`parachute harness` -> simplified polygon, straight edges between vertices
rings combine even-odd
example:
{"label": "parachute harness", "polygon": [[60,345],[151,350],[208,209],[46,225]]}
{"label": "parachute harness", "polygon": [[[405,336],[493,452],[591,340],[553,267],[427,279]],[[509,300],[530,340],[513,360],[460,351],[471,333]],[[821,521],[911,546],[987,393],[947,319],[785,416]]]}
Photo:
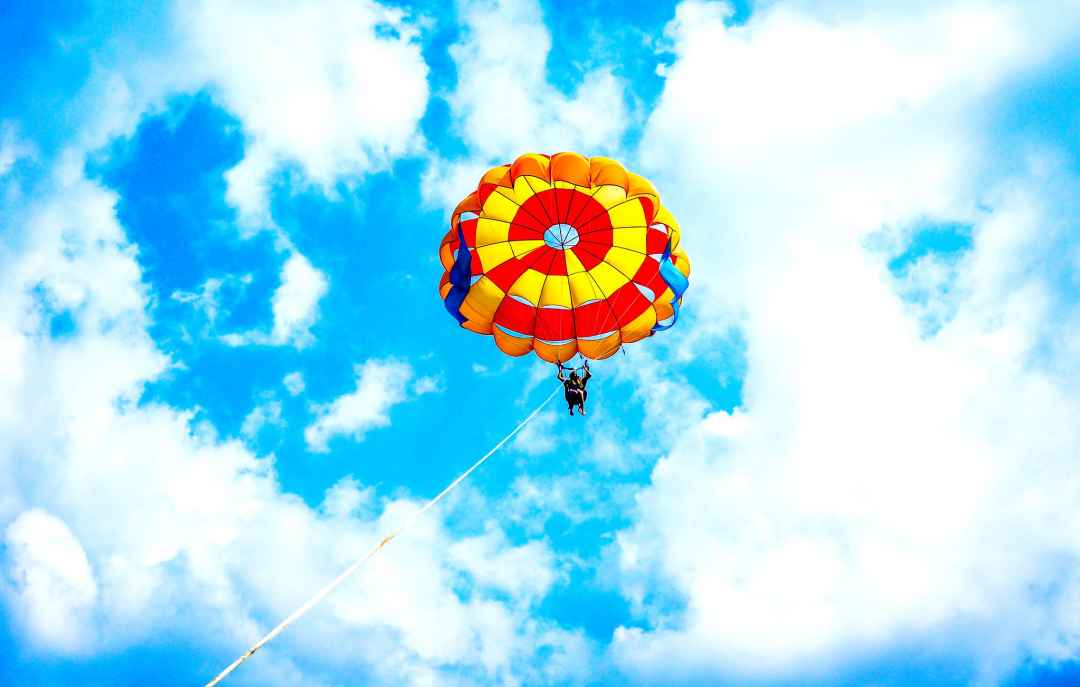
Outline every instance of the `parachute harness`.
{"label": "parachute harness", "polygon": [[358,570],[370,559],[395,538],[407,530],[426,512],[453,490],[534,419],[539,413],[562,389],[561,385],[548,396],[522,421],[483,456],[395,530],[386,536],[364,556],[352,564],[289,615],[204,686],[213,687],[219,683],[245,661],[294,622],[303,616]]}

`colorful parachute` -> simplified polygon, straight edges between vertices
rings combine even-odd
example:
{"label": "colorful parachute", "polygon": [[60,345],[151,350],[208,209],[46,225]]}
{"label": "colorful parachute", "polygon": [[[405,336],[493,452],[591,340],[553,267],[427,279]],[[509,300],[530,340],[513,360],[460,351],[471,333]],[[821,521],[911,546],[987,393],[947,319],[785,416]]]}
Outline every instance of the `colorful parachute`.
{"label": "colorful parachute", "polygon": [[679,227],[648,180],[627,171],[615,160],[566,152],[553,155],[527,154],[485,173],[476,189],[457,206],[439,252],[444,271],[439,290],[448,311],[468,330],[493,336],[498,348],[517,357],[533,350],[545,361],[565,362],[578,353],[595,360],[613,355],[623,344],[637,341],[674,325],[691,268],[681,247]]}

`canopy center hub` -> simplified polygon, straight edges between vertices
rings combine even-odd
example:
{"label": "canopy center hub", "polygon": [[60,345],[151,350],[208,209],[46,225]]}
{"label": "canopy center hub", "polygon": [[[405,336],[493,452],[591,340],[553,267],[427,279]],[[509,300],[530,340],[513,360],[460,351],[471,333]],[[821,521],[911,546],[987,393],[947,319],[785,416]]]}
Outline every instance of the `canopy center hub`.
{"label": "canopy center hub", "polygon": [[564,250],[572,248],[578,244],[579,240],[579,235],[577,230],[573,226],[563,223],[551,225],[544,233],[544,240],[547,246],[555,249]]}

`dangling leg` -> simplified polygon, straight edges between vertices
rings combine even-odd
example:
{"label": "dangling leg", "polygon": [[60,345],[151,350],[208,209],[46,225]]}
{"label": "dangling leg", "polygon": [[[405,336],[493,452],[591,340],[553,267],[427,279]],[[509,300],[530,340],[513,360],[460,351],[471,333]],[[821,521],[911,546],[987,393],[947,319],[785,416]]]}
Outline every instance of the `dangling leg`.
{"label": "dangling leg", "polygon": [[574,406],[581,406],[581,398],[579,390],[567,390],[565,394],[565,398],[568,405],[570,416],[574,415]]}

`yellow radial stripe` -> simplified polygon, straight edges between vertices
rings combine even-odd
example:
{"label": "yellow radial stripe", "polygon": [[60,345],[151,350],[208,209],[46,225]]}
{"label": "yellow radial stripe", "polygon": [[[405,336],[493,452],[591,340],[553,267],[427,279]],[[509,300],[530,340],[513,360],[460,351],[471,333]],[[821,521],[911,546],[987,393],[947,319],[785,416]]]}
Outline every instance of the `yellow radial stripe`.
{"label": "yellow radial stripe", "polygon": [[534,269],[529,268],[514,282],[509,291],[510,295],[522,298],[535,306],[540,302],[541,294],[545,278],[544,274]]}
{"label": "yellow radial stripe", "polygon": [[479,257],[483,271],[487,272],[514,256],[513,252],[508,242],[502,242],[479,247],[475,251]]}
{"label": "yellow radial stripe", "polygon": [[[510,226],[516,226],[534,232],[540,232],[534,226],[530,226],[519,221],[515,221],[482,216],[489,221],[494,222],[499,222],[504,223]],[[518,209],[526,215],[534,220],[536,224],[546,226],[544,218],[536,215],[526,210],[518,204]],[[512,203],[516,203],[513,198],[506,196],[507,200]]]}
{"label": "yellow radial stripe", "polygon": [[572,302],[579,304],[598,299],[607,298],[604,294],[598,290],[593,280],[587,272],[582,271],[568,276],[568,280],[571,293]]}
{"label": "yellow radial stripe", "polygon": [[601,262],[587,272],[595,282],[598,288],[605,294],[612,294],[619,288],[630,281],[629,277],[623,274],[610,264],[606,262]]}
{"label": "yellow radial stripe", "polygon": [[617,228],[612,230],[612,244],[619,247],[637,252],[642,254],[646,254],[647,240],[647,229],[643,226],[639,227],[629,227]]}
{"label": "yellow radial stripe", "polygon": [[534,176],[527,175],[519,178],[525,180],[527,184],[534,194],[536,194],[552,188],[552,184],[548,180]]}
{"label": "yellow radial stripe", "polygon": [[584,266],[576,255],[572,250],[565,250],[564,252],[566,263],[567,273],[571,275],[585,271]]}
{"label": "yellow radial stripe", "polygon": [[508,240],[509,229],[511,225],[507,222],[492,220],[486,217],[482,217],[478,220],[476,228],[475,246],[478,247],[504,242]]}
{"label": "yellow radial stripe", "polygon": [[513,240],[508,242],[515,257],[520,258],[546,244],[543,240]]}
{"label": "yellow radial stripe", "polygon": [[548,306],[559,306],[568,308],[572,307],[570,288],[568,277],[560,275],[549,275],[543,286],[539,304],[541,307]]}
{"label": "yellow radial stripe", "polygon": [[516,205],[520,206],[524,202],[533,195],[531,190],[522,179],[514,188],[502,187],[497,187],[494,192],[500,195]]}
{"label": "yellow radial stripe", "polygon": [[628,202],[620,203],[608,209],[608,214],[613,228],[645,226],[646,219],[643,207],[636,197],[632,202]]}
{"label": "yellow radial stripe", "polygon": [[519,177],[513,180],[512,196],[519,204],[523,203],[536,193],[525,177]]}
{"label": "yellow radial stripe", "polygon": [[[640,202],[637,197],[632,197],[634,198],[625,199],[618,204],[605,208],[605,210],[609,215],[621,205],[636,205],[640,210]],[[587,217],[582,217],[579,223],[584,224],[600,216],[601,212],[597,212]],[[640,222],[640,224],[644,224],[644,222]],[[627,227],[631,225],[623,225]]]}
{"label": "yellow radial stripe", "polygon": [[646,258],[642,253],[629,250],[618,246],[614,246],[608,250],[603,260],[621,272],[628,278],[635,274],[641,266]]}
{"label": "yellow radial stripe", "polygon": [[614,185],[605,185],[599,187],[593,197],[606,209],[610,210],[613,207],[621,203],[626,202],[627,198],[625,189]]}
{"label": "yellow radial stripe", "polygon": [[[489,223],[498,224],[504,226],[508,236],[509,228],[516,227],[529,232],[536,236],[538,241],[542,235],[542,232],[534,227],[520,222],[510,222],[503,220],[483,216],[478,220],[477,225],[482,220]],[[456,241],[456,232],[454,238]],[[516,240],[523,240],[521,239],[513,239]],[[496,240],[491,243],[496,243]],[[510,240],[509,238],[504,240]],[[446,245],[446,243],[441,245]]]}
{"label": "yellow radial stripe", "polygon": [[502,220],[508,222],[512,221],[517,212],[518,206],[509,198],[496,190],[489,195],[484,204],[480,213],[481,218],[486,217]]}

